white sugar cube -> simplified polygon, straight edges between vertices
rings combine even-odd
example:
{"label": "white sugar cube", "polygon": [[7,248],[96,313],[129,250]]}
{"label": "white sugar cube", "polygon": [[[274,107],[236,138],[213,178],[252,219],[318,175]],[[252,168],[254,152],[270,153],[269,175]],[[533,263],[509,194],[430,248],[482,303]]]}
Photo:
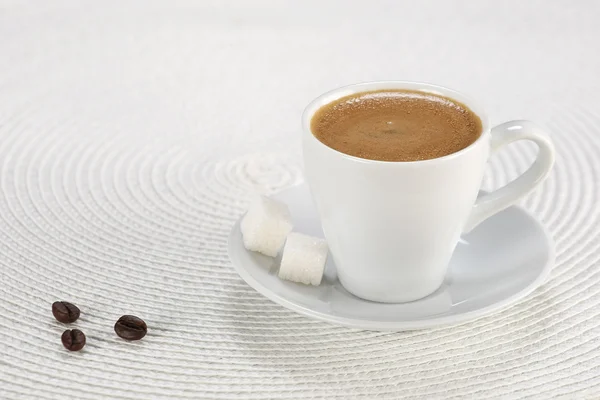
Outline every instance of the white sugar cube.
{"label": "white sugar cube", "polygon": [[293,227],[289,210],[286,204],[277,201],[264,196],[260,196],[255,198],[241,222],[241,231],[245,248],[251,251],[256,251],[268,256],[275,257],[283,246],[287,236]]}
{"label": "white sugar cube", "polygon": [[283,279],[306,284],[319,285],[322,279],[328,252],[328,247],[325,240],[309,236],[304,234],[293,232],[288,235],[284,248],[278,276]]}

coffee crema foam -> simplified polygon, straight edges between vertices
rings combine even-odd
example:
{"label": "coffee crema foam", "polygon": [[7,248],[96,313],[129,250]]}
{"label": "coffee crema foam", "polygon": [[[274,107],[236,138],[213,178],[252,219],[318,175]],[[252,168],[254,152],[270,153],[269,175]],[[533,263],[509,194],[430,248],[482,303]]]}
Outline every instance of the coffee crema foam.
{"label": "coffee crema foam", "polygon": [[320,108],[313,116],[311,122],[311,130],[315,137],[327,146],[346,154],[366,159],[385,161],[415,161],[432,159],[445,156],[464,149],[474,142],[482,134],[482,124],[480,118],[465,105],[455,100],[439,95],[421,91],[403,90],[383,90],[358,93],[338,99]]}

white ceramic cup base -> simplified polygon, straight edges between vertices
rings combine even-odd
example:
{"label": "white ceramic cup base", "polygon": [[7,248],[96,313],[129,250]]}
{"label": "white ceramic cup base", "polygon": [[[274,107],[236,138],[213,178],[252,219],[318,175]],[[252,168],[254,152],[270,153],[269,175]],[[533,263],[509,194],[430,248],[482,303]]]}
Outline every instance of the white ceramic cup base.
{"label": "white ceramic cup base", "polygon": [[[461,238],[450,261],[448,271],[441,286],[429,296],[409,303],[386,304],[368,301],[350,294],[339,281],[336,266],[332,258],[328,259],[324,278],[320,286],[310,286],[281,280],[277,276],[278,260],[249,251],[244,248],[238,222],[231,231],[228,246],[229,255],[238,274],[252,287],[271,300],[297,312],[328,322],[361,329],[395,331],[419,329],[442,325],[461,323],[481,317],[505,308],[521,300],[546,280],[554,261],[554,250],[552,241],[542,226],[524,210],[516,206],[512,206],[487,219],[470,233]],[[323,237],[319,216],[314,208],[307,185],[301,185],[282,192],[273,197],[289,205],[296,231],[316,236]]]}

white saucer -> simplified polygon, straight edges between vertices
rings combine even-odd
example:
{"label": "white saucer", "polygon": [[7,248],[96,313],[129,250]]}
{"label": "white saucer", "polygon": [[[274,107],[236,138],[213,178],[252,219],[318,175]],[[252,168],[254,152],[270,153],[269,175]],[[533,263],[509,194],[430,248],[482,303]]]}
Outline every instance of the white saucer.
{"label": "white saucer", "polygon": [[[522,209],[513,206],[487,220],[469,234],[464,236],[458,245],[450,263],[449,272],[442,287],[426,298],[409,303],[397,304],[381,304],[360,299],[347,292],[338,281],[333,260],[329,256],[322,284],[318,287],[310,286],[280,280],[277,276],[278,260],[244,249],[238,220],[231,233],[229,240],[229,255],[239,275],[251,286],[269,299],[297,312],[329,322],[360,329],[401,331],[465,322],[497,311],[515,303],[530,293],[546,280],[554,261],[553,243],[546,231],[537,221]],[[318,215],[315,211],[307,185],[300,185],[282,192],[273,197],[286,203],[291,211],[295,231],[323,237]]]}

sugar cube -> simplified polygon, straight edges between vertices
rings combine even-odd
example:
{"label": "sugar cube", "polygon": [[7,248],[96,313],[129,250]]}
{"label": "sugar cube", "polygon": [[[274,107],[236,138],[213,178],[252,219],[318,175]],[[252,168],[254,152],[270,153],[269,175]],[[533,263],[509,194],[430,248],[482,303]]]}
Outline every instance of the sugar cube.
{"label": "sugar cube", "polygon": [[317,286],[321,283],[328,252],[328,247],[325,240],[299,233],[293,232],[288,235],[284,248],[278,275],[281,279],[289,280],[300,283],[309,284]]}
{"label": "sugar cube", "polygon": [[268,256],[275,257],[284,244],[286,237],[293,227],[289,210],[286,204],[264,196],[257,196],[252,202],[250,207],[241,222],[241,231],[245,248],[251,251],[256,251]]}

